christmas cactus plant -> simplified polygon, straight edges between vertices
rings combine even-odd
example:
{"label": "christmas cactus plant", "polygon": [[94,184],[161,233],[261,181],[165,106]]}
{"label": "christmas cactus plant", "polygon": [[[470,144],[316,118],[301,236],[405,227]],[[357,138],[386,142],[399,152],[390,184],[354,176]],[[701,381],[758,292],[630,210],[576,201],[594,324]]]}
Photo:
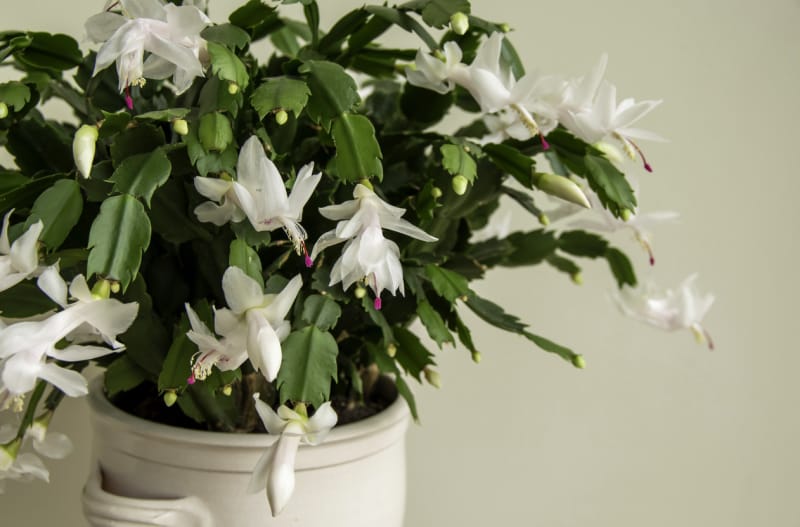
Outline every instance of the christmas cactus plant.
{"label": "christmas cactus plant", "polygon": [[[438,385],[434,352],[446,346],[463,346],[477,363],[481,356],[461,315],[466,311],[581,369],[584,357],[544,336],[469,286],[493,267],[552,266],[579,284],[581,259],[605,259],[618,289],[616,299],[622,311],[665,329],[688,328],[711,345],[701,321],[713,298],[697,294],[691,277],[676,292],[638,286],[632,261],[604,235],[627,228],[647,250],[632,260],[654,263],[647,227],[674,215],[639,212],[630,173],[652,170],[638,142],[658,137],[634,126],[660,101],[617,100],[616,87],[604,79],[605,56],[588,73],[574,78],[529,73],[511,42],[508,26],[472,14],[468,0],[414,0],[398,5],[369,5],[352,10],[329,28],[322,28],[316,1],[246,2],[222,22],[211,22],[201,1],[118,0],[89,17],[84,27],[94,50],[82,51],[74,37],[13,29],[0,33],[0,60],[18,71],[17,79],[0,84],[0,140],[15,165],[0,168],[0,373],[0,406],[17,420],[0,432],[0,479],[47,478],[47,470],[28,444],[45,456],[64,456],[69,440],[46,428],[62,397],[86,395],[87,383],[81,372],[92,362],[105,368],[105,387],[111,400],[142,417],[176,425],[228,432],[267,431],[282,437],[254,470],[252,490],[266,489],[275,515],[292,495],[294,451],[300,441],[315,444],[354,407],[374,407],[376,378],[388,374],[416,416],[409,379]],[[56,98],[70,106],[74,118],[61,122],[46,117],[41,105]],[[407,49],[382,46],[382,35],[395,25],[409,33]],[[525,228],[512,232],[501,205],[526,211]],[[457,112],[470,118],[460,129],[447,117]],[[423,339],[408,328],[417,319],[427,334]],[[268,41],[269,52],[253,52],[257,41]]]}

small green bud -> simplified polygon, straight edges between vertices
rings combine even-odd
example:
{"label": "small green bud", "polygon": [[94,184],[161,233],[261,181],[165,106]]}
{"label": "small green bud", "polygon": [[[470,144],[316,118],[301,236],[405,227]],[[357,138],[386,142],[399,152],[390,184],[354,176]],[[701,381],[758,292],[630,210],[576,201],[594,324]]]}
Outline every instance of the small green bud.
{"label": "small green bud", "polygon": [[469,183],[467,179],[462,175],[456,175],[451,181],[452,187],[455,193],[460,196],[465,194]]}
{"label": "small green bud", "polygon": [[441,388],[441,378],[438,372],[427,366],[423,371],[427,382],[436,388]]}
{"label": "small green bud", "polygon": [[431,194],[434,199],[439,199],[443,195],[442,190],[438,187],[433,187],[431,190]]}
{"label": "small green bud", "polygon": [[499,29],[504,33],[508,33],[511,29],[509,25],[507,23],[503,23],[499,25]]}
{"label": "small green bud", "polygon": [[633,216],[633,212],[629,209],[626,208],[621,210],[620,216],[623,221],[628,222]]}
{"label": "small green bud", "polygon": [[0,119],[4,119],[8,116],[9,112],[8,106],[4,103],[0,101]]}
{"label": "small green bud", "polygon": [[534,185],[541,190],[547,193],[565,200],[587,208],[591,208],[591,204],[579,186],[571,180],[565,177],[559,175],[547,173],[534,173]]}
{"label": "small green bud", "polygon": [[120,292],[121,288],[119,282],[113,281],[115,282],[111,282],[111,292],[115,294]]}
{"label": "small green bud", "polygon": [[538,217],[538,219],[539,223],[543,226],[547,226],[550,224],[550,220],[548,216],[543,212],[541,212]]}
{"label": "small green bud", "polygon": [[583,284],[583,280],[582,275],[579,271],[571,275],[571,280],[577,285],[581,285]]}
{"label": "small green bud", "polygon": [[239,85],[233,82],[229,82],[227,90],[230,95],[236,95],[239,91]]}
{"label": "small green bud", "polygon": [[177,402],[178,396],[176,392],[172,390],[164,392],[163,399],[164,403],[167,407],[171,407]]}
{"label": "small green bud", "polygon": [[389,357],[393,358],[396,356],[397,352],[397,348],[395,344],[393,343],[389,343],[386,348],[387,353]]}
{"label": "small green bud", "polygon": [[358,299],[362,299],[366,296],[367,290],[361,286],[357,286],[355,290],[354,291],[354,296]]}
{"label": "small green bud", "polygon": [[586,365],[584,357],[581,355],[577,355],[573,356],[571,361],[574,367],[575,367],[579,369],[584,369]]}
{"label": "small green bud", "polygon": [[232,392],[232,386],[230,385],[225,385],[222,389],[222,391],[223,395],[227,397],[231,396]]}
{"label": "small green bud", "polygon": [[478,364],[482,361],[482,356],[480,352],[476,351],[472,352],[471,357],[474,363]]}
{"label": "small green bud", "polygon": [[173,129],[175,133],[181,136],[186,136],[189,132],[188,124],[186,120],[182,119],[177,119],[172,122]]}
{"label": "small green bud", "polygon": [[369,190],[374,191],[374,188],[370,180],[366,178],[359,180],[359,184],[360,184],[368,188]]}
{"label": "small green bud", "polygon": [[275,120],[277,124],[282,126],[283,125],[288,121],[288,114],[285,110],[281,109],[275,113]]}
{"label": "small green bud", "polygon": [[101,299],[109,299],[111,292],[111,284],[108,280],[102,279],[96,282],[92,289],[92,294],[94,298]]}
{"label": "small green bud", "polygon": [[469,21],[468,16],[461,12],[456,12],[450,17],[450,21],[451,29],[458,35],[464,35],[468,31],[469,27]]}

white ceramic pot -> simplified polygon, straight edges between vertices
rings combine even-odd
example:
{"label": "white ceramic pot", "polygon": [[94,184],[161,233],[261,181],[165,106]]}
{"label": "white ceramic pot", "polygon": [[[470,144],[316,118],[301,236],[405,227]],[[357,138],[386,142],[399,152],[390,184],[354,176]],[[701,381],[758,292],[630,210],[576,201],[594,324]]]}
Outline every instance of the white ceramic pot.
{"label": "white ceramic pot", "polygon": [[238,527],[402,527],[405,499],[405,434],[409,421],[408,407],[400,396],[387,410],[365,420],[335,428],[320,446],[301,445],[296,461],[296,487],[291,501],[276,519],[271,516],[265,493],[247,494],[246,490],[252,470],[261,454],[278,439],[266,434],[235,434],[187,430],[151,422],[123,412],[106,400],[98,378],[90,392],[91,419],[94,433],[93,470],[83,494],[84,513],[91,526],[131,527],[147,525],[193,527],[233,526]]}

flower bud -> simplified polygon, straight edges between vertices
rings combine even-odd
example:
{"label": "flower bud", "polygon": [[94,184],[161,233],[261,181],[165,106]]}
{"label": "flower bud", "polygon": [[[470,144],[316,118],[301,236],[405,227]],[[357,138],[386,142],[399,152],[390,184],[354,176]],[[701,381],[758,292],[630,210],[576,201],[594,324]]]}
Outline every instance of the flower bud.
{"label": "flower bud", "polygon": [[96,144],[99,134],[98,127],[93,125],[83,125],[76,131],[73,141],[73,155],[75,163],[81,175],[85,178],[89,178],[95,154]]}
{"label": "flower bud", "polygon": [[227,90],[230,95],[236,95],[239,91],[239,85],[231,81],[228,85]]}
{"label": "flower bud", "polygon": [[91,291],[94,298],[99,299],[109,299],[111,292],[111,283],[107,280],[101,279],[96,282]]}
{"label": "flower bud", "polygon": [[582,275],[580,272],[576,272],[571,275],[571,280],[577,285],[582,285],[583,281]]}
{"label": "flower bud", "polygon": [[358,285],[354,291],[354,294],[355,298],[359,299],[363,299],[366,295],[367,291],[366,289]]}
{"label": "flower bud", "polygon": [[460,196],[466,193],[469,181],[462,175],[456,175],[451,181],[452,187],[455,193]]}
{"label": "flower bud", "polygon": [[288,113],[284,110],[282,109],[275,113],[275,120],[277,124],[282,126],[283,125],[288,121]]}
{"label": "flower bud", "polygon": [[541,212],[538,216],[538,220],[541,225],[543,226],[547,226],[550,224],[550,220],[548,216],[543,212]]}
{"label": "flower bud", "polygon": [[506,23],[502,23],[498,26],[500,30],[500,31],[504,33],[508,33],[510,30],[510,26]]}
{"label": "flower bud", "polygon": [[9,112],[8,106],[4,103],[0,101],[0,119],[4,119],[8,116]]}
{"label": "flower bud", "polygon": [[469,20],[467,16],[462,12],[455,12],[450,18],[450,24],[452,31],[458,35],[464,35],[468,31],[469,27]]}
{"label": "flower bud", "polygon": [[189,132],[188,124],[186,120],[182,119],[176,119],[172,124],[174,130],[177,135],[183,136],[187,135]]}
{"label": "flower bud", "polygon": [[625,208],[620,211],[620,216],[621,218],[624,222],[628,222],[633,216],[633,212],[629,209]]}
{"label": "flower bud", "polygon": [[223,396],[224,394],[227,398],[228,397],[232,395],[232,386],[230,385],[225,385],[222,390]]}
{"label": "flower bud", "polygon": [[438,187],[434,186],[431,190],[431,194],[434,199],[439,199],[443,195],[442,190]]}
{"label": "flower bud", "polygon": [[541,190],[547,193],[565,200],[590,209],[591,205],[584,193],[576,183],[565,177],[553,174],[545,173],[534,173],[534,185]]}
{"label": "flower bud", "polygon": [[482,357],[481,353],[477,351],[473,351],[471,355],[471,357],[474,363],[478,364],[482,361]]}
{"label": "flower bud", "polygon": [[389,343],[386,348],[386,351],[389,356],[389,357],[393,358],[395,357],[397,352],[397,348],[395,344],[393,343]]}
{"label": "flower bud", "polygon": [[571,361],[574,367],[578,368],[579,369],[584,369],[586,365],[584,357],[581,355],[576,355],[572,357]]}
{"label": "flower bud", "polygon": [[164,403],[167,407],[171,407],[177,402],[178,396],[176,392],[172,390],[164,392],[163,399]]}
{"label": "flower bud", "polygon": [[427,382],[436,388],[441,388],[441,378],[438,372],[427,366],[423,371]]}
{"label": "flower bud", "polygon": [[121,288],[119,282],[115,281],[111,282],[111,292],[115,294],[120,292]]}

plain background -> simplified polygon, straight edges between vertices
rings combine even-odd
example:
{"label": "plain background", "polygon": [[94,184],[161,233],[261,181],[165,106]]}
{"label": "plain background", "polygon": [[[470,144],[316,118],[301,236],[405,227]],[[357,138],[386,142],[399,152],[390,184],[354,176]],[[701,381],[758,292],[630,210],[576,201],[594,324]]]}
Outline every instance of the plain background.
{"label": "plain background", "polygon": [[[474,13],[512,25],[512,37],[528,68],[577,76],[588,70],[603,50],[610,54],[608,76],[623,96],[666,101],[640,124],[670,139],[670,143],[644,145],[656,172],[646,175],[637,163],[626,164],[626,171],[640,176],[643,210],[678,210],[682,221],[656,229],[656,266],[651,270],[636,243],[621,235],[616,242],[630,249],[641,277],[675,285],[692,271],[700,274],[700,287],[718,298],[705,323],[718,345],[713,353],[694,343],[690,333],[665,334],[622,317],[607,300],[613,283],[604,264],[587,264],[581,288],[549,269],[493,272],[477,289],[533,325],[533,329],[584,353],[589,367],[582,372],[516,338],[474,321],[473,328],[484,362],[475,366],[466,351],[446,349],[438,357],[444,387],[417,389],[422,421],[409,432],[408,527],[509,525],[647,527],[797,527],[800,523],[800,469],[797,377],[800,365],[796,341],[798,282],[796,274],[798,251],[793,235],[798,223],[797,127],[800,122],[800,2],[793,0],[746,1],[742,0],[605,1],[565,0],[561,2],[474,0]],[[49,462],[53,482],[11,486],[0,502],[3,525],[82,525],[79,497],[88,469],[89,435],[85,401],[68,400],[52,426],[71,435],[77,450],[68,460]],[[83,21],[102,7],[102,1],[3,0],[2,29],[39,29],[80,35]],[[361,2],[320,0],[324,25]],[[211,0],[213,20],[223,21],[235,2]],[[514,208],[514,223],[519,228],[534,228],[531,217]],[[417,48],[412,37],[396,32],[394,42]]]}

